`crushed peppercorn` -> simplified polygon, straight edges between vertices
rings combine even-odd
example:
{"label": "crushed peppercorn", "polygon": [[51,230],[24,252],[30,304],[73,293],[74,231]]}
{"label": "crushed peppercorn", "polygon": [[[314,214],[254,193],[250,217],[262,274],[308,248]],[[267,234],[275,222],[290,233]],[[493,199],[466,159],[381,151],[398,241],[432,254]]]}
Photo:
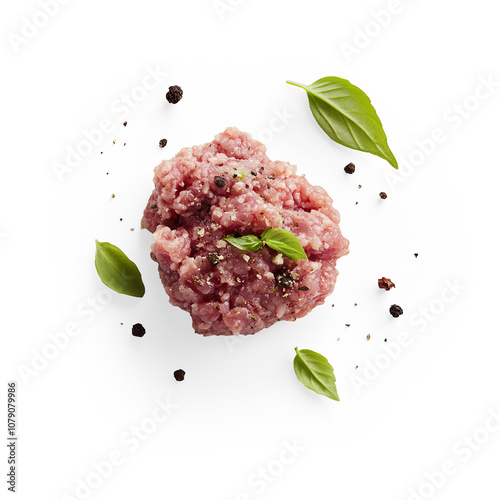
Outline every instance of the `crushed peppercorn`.
{"label": "crushed peppercorn", "polygon": [[218,264],[223,260],[224,260],[223,256],[220,255],[214,252],[208,254],[207,258],[209,262],[212,266],[214,266]]}
{"label": "crushed peppercorn", "polygon": [[309,289],[310,288],[306,286],[303,286],[299,287],[299,290],[302,291],[308,291]]}
{"label": "crushed peppercorn", "polygon": [[381,199],[387,199],[387,194],[384,192],[380,192],[379,195]]}
{"label": "crushed peppercorn", "polygon": [[275,283],[277,287],[286,288],[293,288],[295,283],[294,279],[293,278],[289,272],[287,271],[280,270],[275,272]]}
{"label": "crushed peppercorn", "polygon": [[395,288],[395,285],[390,279],[383,277],[380,279],[378,279],[378,287],[387,291],[388,291],[393,288]]}
{"label": "crushed peppercorn", "polygon": [[161,139],[159,142],[159,146],[160,148],[164,148],[167,144],[167,139]]}

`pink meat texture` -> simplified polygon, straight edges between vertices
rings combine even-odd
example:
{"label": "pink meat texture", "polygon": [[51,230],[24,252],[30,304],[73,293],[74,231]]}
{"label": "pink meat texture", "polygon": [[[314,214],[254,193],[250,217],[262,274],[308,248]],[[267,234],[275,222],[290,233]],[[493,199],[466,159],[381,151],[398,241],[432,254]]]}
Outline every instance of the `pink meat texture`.
{"label": "pink meat texture", "polygon": [[[337,277],[336,260],[348,253],[349,241],[342,236],[339,226],[339,212],[332,207],[332,200],[323,188],[311,185],[303,176],[297,175],[295,166],[283,161],[272,161],[267,157],[265,146],[237,128],[228,128],[210,143],[183,149],[173,158],[159,164],[155,169],[153,190],[144,213],[141,226],[154,234],[151,257],[158,263],[160,278],[172,304],[190,312],[195,332],[204,335],[249,335],[284,320],[293,321],[306,315],[333,291]],[[259,235],[268,228],[283,228],[296,234],[309,259],[296,262],[267,247],[253,252],[239,250],[224,240],[227,235]]]}

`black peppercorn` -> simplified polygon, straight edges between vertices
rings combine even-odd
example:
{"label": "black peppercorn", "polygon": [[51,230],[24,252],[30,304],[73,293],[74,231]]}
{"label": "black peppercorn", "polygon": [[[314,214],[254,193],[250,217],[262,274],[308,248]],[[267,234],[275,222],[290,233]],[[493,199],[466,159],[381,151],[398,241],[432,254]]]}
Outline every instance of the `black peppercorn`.
{"label": "black peppercorn", "polygon": [[348,165],[344,167],[344,171],[348,174],[353,174],[355,171],[355,165],[353,163],[349,163]]}
{"label": "black peppercorn", "polygon": [[146,331],[142,324],[138,323],[138,324],[133,325],[132,330],[132,335],[136,337],[142,337],[145,335]]}
{"label": "black peppercorn", "polygon": [[391,315],[395,318],[397,318],[401,315],[403,314],[403,309],[398,305],[394,304],[392,304],[389,311]]}
{"label": "black peppercorn", "polygon": [[167,139],[161,139],[159,142],[159,146],[160,148],[164,148],[167,144]]}
{"label": "black peppercorn", "polygon": [[181,369],[177,369],[179,370],[174,371],[174,377],[176,381],[183,381],[185,377],[185,371]]}
{"label": "black peppercorn", "polygon": [[224,176],[216,175],[214,178],[215,185],[220,188],[221,188],[225,187],[226,183],[226,180]]}
{"label": "black peppercorn", "polygon": [[166,95],[166,98],[169,103],[175,104],[179,102],[182,99],[183,95],[183,91],[181,87],[176,85],[174,86],[170,86],[168,91]]}

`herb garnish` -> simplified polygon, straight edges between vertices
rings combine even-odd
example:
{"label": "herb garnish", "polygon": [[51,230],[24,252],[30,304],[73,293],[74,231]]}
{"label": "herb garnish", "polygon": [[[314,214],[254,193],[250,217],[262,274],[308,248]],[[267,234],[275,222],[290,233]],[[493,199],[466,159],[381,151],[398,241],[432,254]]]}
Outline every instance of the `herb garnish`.
{"label": "herb garnish", "polygon": [[287,230],[279,228],[269,228],[263,232],[260,238],[254,235],[248,235],[237,237],[233,235],[227,236],[224,239],[237,248],[246,251],[256,251],[261,249],[265,245],[273,249],[291,259],[296,263],[301,259],[307,260],[307,256],[299,240],[294,234]]}
{"label": "herb garnish", "polygon": [[296,355],[294,359],[294,370],[299,381],[307,388],[319,394],[334,400],[340,401],[337,391],[336,384],[336,379],[334,373],[333,368],[325,357],[316,352],[305,349],[299,350],[295,347]]}
{"label": "herb garnish", "polygon": [[235,247],[245,251],[256,251],[262,248],[263,245],[261,241],[258,236],[252,235],[248,235],[237,237],[233,235],[230,235],[223,238],[228,242]]}
{"label": "herb garnish", "polygon": [[349,148],[374,154],[388,161],[394,168],[398,169],[398,163],[388,145],[388,141],[381,122],[368,96],[359,88],[344,79],[336,77],[326,77],[318,80],[309,86],[290,81],[288,83],[306,90],[311,110],[316,121],[332,140]]}
{"label": "herb garnish", "polygon": [[104,284],[111,289],[119,293],[136,297],[143,297],[145,293],[145,289],[140,272],[135,263],[130,260],[118,247],[106,242],[100,242],[96,240],[95,266],[98,274]]}

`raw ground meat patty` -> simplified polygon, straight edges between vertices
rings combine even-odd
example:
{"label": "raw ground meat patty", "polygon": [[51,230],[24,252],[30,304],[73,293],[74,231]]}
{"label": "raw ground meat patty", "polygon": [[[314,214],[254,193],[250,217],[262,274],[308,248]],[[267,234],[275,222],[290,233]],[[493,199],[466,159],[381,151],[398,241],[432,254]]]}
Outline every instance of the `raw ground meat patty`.
{"label": "raw ground meat patty", "polygon": [[[332,200],[321,187],[314,187],[302,176],[296,175],[296,167],[286,162],[269,160],[265,146],[235,128],[229,128],[210,143],[183,149],[173,158],[158,165],[155,170],[153,191],[144,213],[142,226],[155,234],[151,257],[158,263],[161,280],[172,304],[191,313],[195,332],[204,335],[245,335],[252,334],[281,320],[293,321],[304,316],[323,301],[333,291],[337,275],[336,260],[348,253],[349,241],[342,236],[339,226],[339,214],[332,206]],[[260,236],[263,231],[271,227],[287,229],[297,236],[309,258],[296,263],[267,247],[253,253],[239,250],[222,238],[232,234]]]}

